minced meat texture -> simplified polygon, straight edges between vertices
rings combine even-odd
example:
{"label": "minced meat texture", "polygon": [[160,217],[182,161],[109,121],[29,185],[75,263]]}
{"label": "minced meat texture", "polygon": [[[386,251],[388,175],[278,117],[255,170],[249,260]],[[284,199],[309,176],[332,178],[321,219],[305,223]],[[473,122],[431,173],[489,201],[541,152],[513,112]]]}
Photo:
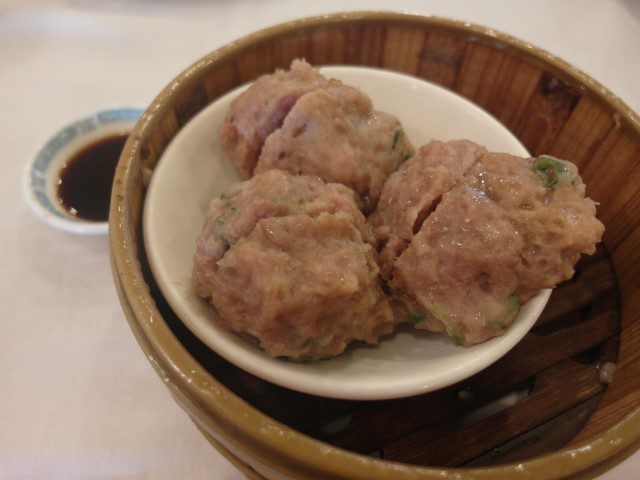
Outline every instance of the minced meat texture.
{"label": "minced meat texture", "polygon": [[289,71],[279,70],[272,74],[260,77],[244,92],[233,101],[227,119],[218,129],[223,149],[233,160],[243,176],[247,179],[251,177],[265,140],[270,134],[281,126],[285,117],[300,97],[327,82],[325,77],[303,60],[293,60]]}
{"label": "minced meat texture", "polygon": [[[297,359],[314,359],[337,355],[354,339],[374,343],[400,321],[408,321],[418,328],[445,333],[457,344],[472,345],[504,333],[517,316],[521,305],[543,288],[551,288],[574,275],[574,265],[583,253],[592,253],[605,228],[595,217],[596,204],[587,197],[575,165],[552,157],[524,158],[491,152],[470,141],[429,142],[415,153],[398,119],[374,109],[370,98],[358,89],[324,77],[305,62],[296,60],[289,70],[263,76],[233,102],[227,120],[220,128],[221,144],[245,177],[252,179],[234,186],[212,202],[194,257],[194,287],[217,308],[223,326],[237,333],[254,337],[269,354]],[[378,277],[387,281],[396,306],[395,319]],[[362,212],[371,214],[366,222]]]}
{"label": "minced meat texture", "polygon": [[268,354],[296,359],[314,359],[338,355],[354,339],[376,344],[379,337],[393,329],[394,321],[388,299],[381,289],[370,230],[355,202],[352,191],[341,185],[325,183],[316,177],[296,176],[277,170],[270,170],[232,187],[218,199],[213,200],[194,257],[194,283],[196,291],[216,307],[222,324],[231,331],[255,337]]}
{"label": "minced meat texture", "polygon": [[529,159],[503,154],[485,153],[467,172],[459,182],[443,195],[440,203],[427,218],[393,266],[392,285],[403,315],[417,327],[446,333],[457,343],[472,345],[504,332],[516,317],[520,305],[543,288],[550,288],[573,275],[575,264],[582,253],[591,254],[605,229],[595,216],[595,203],[585,196],[585,188],[573,164],[548,157]]}
{"label": "minced meat texture", "polygon": [[382,276],[386,279],[390,278],[394,262],[404,250],[424,221],[434,209],[444,194],[456,185],[468,170],[486,152],[485,148],[466,140],[457,140],[448,142],[432,141],[420,148],[415,156],[404,162],[398,170],[390,175],[384,184],[378,206],[369,219],[381,250],[380,257]]}
{"label": "minced meat texture", "polygon": [[360,207],[366,212],[372,211],[377,202],[386,178],[397,169],[401,163],[413,154],[413,149],[398,120],[390,114],[374,110],[370,98],[357,88],[345,85],[335,79],[300,97],[284,120],[282,127],[272,133],[266,140],[256,168],[256,172],[277,168],[300,174],[316,175],[329,182],[341,183],[353,189]]}

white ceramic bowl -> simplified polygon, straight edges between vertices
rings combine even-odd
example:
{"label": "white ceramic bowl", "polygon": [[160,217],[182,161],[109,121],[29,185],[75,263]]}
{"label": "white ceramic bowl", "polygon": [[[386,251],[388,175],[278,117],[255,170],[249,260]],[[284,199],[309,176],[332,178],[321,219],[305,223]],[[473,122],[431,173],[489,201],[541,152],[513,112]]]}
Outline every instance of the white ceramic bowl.
{"label": "white ceramic bowl", "polygon": [[35,214],[52,226],[78,234],[106,234],[108,230],[108,221],[90,221],[71,215],[61,204],[57,195],[57,185],[60,171],[67,161],[78,151],[100,139],[116,134],[129,133],[133,128],[145,110],[132,107],[124,107],[100,111],[80,119],[64,127],[42,145],[28,163],[23,180],[23,191],[27,202]]}
{"label": "white ceramic bowl", "polygon": [[[214,309],[192,292],[189,282],[196,239],[200,233],[209,202],[240,178],[233,164],[222,152],[216,132],[233,100],[246,86],[229,93],[203,110],[182,129],[167,148],[154,172],[145,202],[143,225],[146,250],[153,273],[163,294],[176,313],[193,333],[218,354],[247,371],[274,383],[296,390],[326,397],[366,400],[398,398],[422,393],[450,385],[474,374],[497,360],[513,347],[530,329],[546,304],[550,291],[544,290],[524,305],[514,323],[504,335],[470,348],[456,347],[447,337],[403,326],[393,335],[383,338],[377,347],[353,343],[345,353],[331,360],[303,363],[271,358],[266,353],[219,326]],[[438,86],[413,77],[376,69],[340,66],[321,68],[324,74],[360,88],[372,97],[375,107],[396,115],[416,147],[434,139],[446,140],[466,137],[495,151],[528,156],[526,149],[502,124],[478,107],[461,97]]]}

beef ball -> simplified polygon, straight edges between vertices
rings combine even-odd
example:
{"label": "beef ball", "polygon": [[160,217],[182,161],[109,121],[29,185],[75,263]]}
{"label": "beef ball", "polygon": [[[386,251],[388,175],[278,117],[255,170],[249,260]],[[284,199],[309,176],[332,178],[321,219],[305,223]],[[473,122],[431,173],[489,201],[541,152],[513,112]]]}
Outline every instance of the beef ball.
{"label": "beef ball", "polygon": [[268,354],[301,360],[337,356],[354,339],[376,344],[379,337],[393,329],[394,321],[388,299],[381,289],[370,230],[356,204],[351,190],[339,184],[326,184],[317,177],[297,176],[277,170],[270,170],[232,187],[221,198],[213,200],[194,257],[194,283],[197,292],[215,306],[223,326],[232,331],[254,337]]}
{"label": "beef ball", "polygon": [[244,92],[232,102],[226,121],[220,126],[219,133],[223,149],[233,160],[243,176],[250,178],[265,140],[270,134],[281,126],[285,117],[300,96],[313,90],[328,81],[318,71],[302,60],[294,60],[289,71],[279,70],[272,74],[260,77]]}
{"label": "beef ball", "polygon": [[468,169],[467,173],[446,193],[393,266],[392,286],[403,316],[419,328],[446,333],[458,344],[473,345],[504,332],[515,319],[521,304],[543,288],[550,288],[573,275],[574,266],[582,253],[591,254],[605,229],[595,216],[595,203],[585,196],[584,186],[573,164],[545,156],[533,160],[502,154],[486,153]]}
{"label": "beef ball", "polygon": [[273,132],[266,140],[256,167],[256,173],[275,168],[286,170],[293,173],[317,175],[326,181],[341,183],[353,189],[360,207],[366,212],[370,212],[376,204],[385,181],[412,153],[412,147],[398,120],[393,116],[373,109],[371,99],[359,89],[345,85],[335,79],[300,97],[286,117],[281,128]]}
{"label": "beef ball", "polygon": [[380,257],[382,277],[389,280],[395,261],[409,243],[424,221],[432,212],[443,195],[456,185],[473,164],[477,162],[486,149],[467,140],[457,140],[448,142],[432,141],[420,148],[416,155],[404,162],[398,170],[390,175],[384,184],[376,210],[369,218],[381,252]]}

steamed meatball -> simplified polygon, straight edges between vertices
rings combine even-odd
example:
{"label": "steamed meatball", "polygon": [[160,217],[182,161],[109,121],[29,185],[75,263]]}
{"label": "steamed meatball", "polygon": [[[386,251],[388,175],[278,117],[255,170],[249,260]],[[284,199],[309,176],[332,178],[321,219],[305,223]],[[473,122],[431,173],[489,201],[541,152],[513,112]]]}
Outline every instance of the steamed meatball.
{"label": "steamed meatball", "polygon": [[275,168],[286,170],[293,173],[317,175],[326,181],[341,183],[353,189],[360,207],[366,212],[371,211],[378,201],[384,182],[412,152],[412,147],[398,120],[390,114],[373,110],[370,98],[360,90],[343,84],[333,79],[329,83],[300,97],[286,117],[281,128],[273,132],[266,140],[255,171],[260,172]]}
{"label": "steamed meatball", "polygon": [[433,211],[443,194],[455,186],[469,169],[486,152],[485,148],[466,140],[459,140],[446,142],[433,141],[421,147],[416,155],[403,163],[401,167],[386,180],[376,209],[369,219],[381,250],[380,257],[382,275],[384,279],[389,279],[395,261],[409,243],[424,221]]}
{"label": "steamed meatball", "polygon": [[300,97],[328,81],[307,63],[301,60],[294,60],[289,71],[279,70],[272,74],[262,76],[247,90],[232,102],[228,117],[219,130],[223,148],[232,159],[244,177],[249,178],[252,174],[265,140],[270,134],[281,126],[286,115]]}
{"label": "steamed meatball", "polygon": [[486,153],[471,167],[457,185],[447,192],[394,265],[392,284],[405,317],[419,328],[446,333],[458,344],[471,345],[503,333],[515,319],[521,304],[543,288],[550,288],[573,275],[575,264],[582,253],[592,254],[605,228],[596,218],[594,202],[584,196],[584,186],[573,164],[548,157],[525,159],[503,154]]}
{"label": "steamed meatball", "polygon": [[218,311],[221,323],[231,331],[255,337],[263,348],[272,356],[284,356],[296,359],[315,359],[340,354],[353,339],[376,344],[379,337],[393,329],[394,321],[387,297],[381,290],[370,231],[353,198],[353,192],[341,185],[327,184],[314,177],[294,175],[271,169],[231,188],[219,199],[213,200],[194,257],[194,282],[199,295],[209,299]]}

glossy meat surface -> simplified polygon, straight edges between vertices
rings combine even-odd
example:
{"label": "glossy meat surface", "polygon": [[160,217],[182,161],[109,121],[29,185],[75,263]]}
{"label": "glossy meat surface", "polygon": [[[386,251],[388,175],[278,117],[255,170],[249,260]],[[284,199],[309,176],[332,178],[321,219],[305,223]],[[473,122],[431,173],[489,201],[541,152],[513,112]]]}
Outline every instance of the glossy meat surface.
{"label": "glossy meat surface", "polygon": [[550,288],[573,275],[575,264],[583,253],[591,254],[605,229],[595,216],[595,203],[584,196],[585,190],[573,164],[553,159],[554,165],[561,170],[560,180],[553,184],[539,168],[540,159],[525,159],[503,154],[486,153],[467,172],[461,181],[444,195],[435,210],[425,221],[416,235],[394,265],[392,284],[403,316],[420,328],[447,333],[456,343],[471,345],[503,333],[513,321],[519,310],[519,306],[541,289]]}
{"label": "glossy meat surface", "polygon": [[367,213],[375,207],[387,177],[399,167],[402,162],[412,154],[412,147],[398,120],[390,114],[374,110],[370,98],[358,89],[332,79],[330,82],[301,97],[288,114],[282,126],[267,138],[256,168],[256,172],[277,168],[300,174],[316,175],[329,182],[341,183],[354,189],[360,207]]}
{"label": "glossy meat surface", "polygon": [[272,74],[260,77],[244,92],[232,102],[229,114],[225,122],[218,129],[224,151],[229,155],[245,178],[251,177],[265,140],[270,134],[281,126],[285,117],[300,97],[328,81],[304,60],[293,60],[289,71],[279,70]]}
{"label": "glossy meat surface", "polygon": [[311,176],[296,176],[277,170],[269,170],[231,188],[219,199],[213,200],[194,257],[194,285],[198,293],[211,301],[218,311],[222,324],[232,331],[254,337],[270,355],[302,359],[315,359],[340,354],[353,339],[376,344],[379,336],[392,331],[394,321],[388,299],[381,289],[370,230],[354,200],[352,191],[341,185],[329,184]]}
{"label": "glossy meat surface", "polygon": [[389,278],[395,261],[419,229],[423,222],[436,207],[443,194],[455,186],[474,163],[486,152],[485,148],[466,140],[456,140],[447,142],[432,141],[420,148],[416,155],[404,162],[396,172],[391,174],[385,183],[376,209],[369,219],[381,250],[380,258],[382,274],[385,279]]}

